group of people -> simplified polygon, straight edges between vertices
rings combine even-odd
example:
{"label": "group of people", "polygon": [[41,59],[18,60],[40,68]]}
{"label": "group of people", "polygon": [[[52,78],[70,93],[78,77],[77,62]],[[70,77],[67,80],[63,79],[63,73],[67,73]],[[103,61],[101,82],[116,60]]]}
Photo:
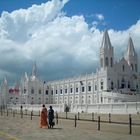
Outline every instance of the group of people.
{"label": "group of people", "polygon": [[48,111],[47,110],[47,109],[43,103],[41,113],[40,124],[40,128],[47,128],[47,127],[49,128],[53,128],[54,124],[55,126],[54,119],[54,110],[53,110],[51,105]]}

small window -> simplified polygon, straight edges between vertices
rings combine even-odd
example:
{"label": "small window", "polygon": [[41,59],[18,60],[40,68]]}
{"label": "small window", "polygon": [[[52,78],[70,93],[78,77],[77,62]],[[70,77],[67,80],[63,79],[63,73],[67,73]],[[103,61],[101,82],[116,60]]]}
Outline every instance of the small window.
{"label": "small window", "polygon": [[73,91],[73,88],[70,88],[70,93],[74,92]]}
{"label": "small window", "polygon": [[137,72],[137,64],[135,64],[135,72]]}
{"label": "small window", "polygon": [[105,65],[108,66],[108,57],[106,57],[105,60]]}
{"label": "small window", "polygon": [[131,64],[131,68],[133,72],[134,67],[133,69],[133,64]]}
{"label": "small window", "polygon": [[60,94],[62,94],[62,89],[60,89]]}
{"label": "small window", "polygon": [[78,92],[78,87],[76,87],[76,92]]}
{"label": "small window", "polygon": [[125,66],[123,64],[122,69],[123,67],[123,73],[125,70]]}
{"label": "small window", "polygon": [[128,80],[128,88],[130,88],[130,82]]}
{"label": "small window", "polygon": [[85,87],[82,87],[82,92],[86,91],[85,90]]}
{"label": "small window", "polygon": [[56,93],[57,95],[57,91],[56,89]]}
{"label": "small window", "polygon": [[103,81],[101,81],[101,90],[103,90]]}
{"label": "small window", "polygon": [[51,90],[51,95],[53,95],[53,90]]}
{"label": "small window", "polygon": [[114,87],[114,84],[112,80],[111,84],[111,88],[113,91]]}
{"label": "small window", "polygon": [[65,89],[65,93],[67,93],[67,89]]}
{"label": "small window", "polygon": [[101,97],[101,103],[103,103],[103,97]]}
{"label": "small window", "polygon": [[46,95],[48,95],[48,90],[46,90]]}
{"label": "small window", "polygon": [[88,91],[91,91],[91,86],[88,86]]}
{"label": "small window", "polygon": [[111,56],[110,63],[111,63],[110,66],[113,67],[113,58]]}

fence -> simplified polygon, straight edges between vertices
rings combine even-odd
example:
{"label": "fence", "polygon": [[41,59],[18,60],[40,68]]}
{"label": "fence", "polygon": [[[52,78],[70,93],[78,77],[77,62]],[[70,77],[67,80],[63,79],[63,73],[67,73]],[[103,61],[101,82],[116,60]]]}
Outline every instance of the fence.
{"label": "fence", "polygon": [[[102,125],[100,124],[106,124],[104,123],[113,124],[118,124],[128,126],[128,133],[131,134],[132,134],[133,131],[132,126],[140,126],[140,116],[139,114],[135,115],[133,114],[132,116],[131,114],[127,115],[123,115],[107,114],[87,113],[79,113],[79,112],[75,114],[76,113],[67,113],[69,112],[63,113],[59,113],[59,115],[56,111],[55,114],[56,124],[58,124],[58,120],[60,119],[73,120],[74,127],[77,127],[78,123],[78,121],[84,121],[93,122],[97,122],[97,129],[99,132],[102,128]],[[19,110],[11,109],[6,109],[0,108],[0,112],[1,116],[8,116],[17,117],[15,116],[20,115],[22,120],[26,114],[26,116],[29,116],[30,120],[33,120],[35,116],[36,117],[40,117],[40,110],[38,111],[23,109]]]}

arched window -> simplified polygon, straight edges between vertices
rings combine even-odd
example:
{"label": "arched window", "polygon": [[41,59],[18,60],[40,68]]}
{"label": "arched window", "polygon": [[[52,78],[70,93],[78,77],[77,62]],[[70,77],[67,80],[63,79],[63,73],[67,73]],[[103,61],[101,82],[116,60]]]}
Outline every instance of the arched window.
{"label": "arched window", "polygon": [[121,88],[125,88],[125,81],[123,77],[121,83]]}
{"label": "arched window", "polygon": [[112,80],[111,82],[111,88],[113,91],[114,88],[114,84]]}
{"label": "arched window", "polygon": [[108,66],[108,57],[106,57],[105,60],[105,66]]}
{"label": "arched window", "polygon": [[111,56],[110,61],[110,66],[113,67],[113,58]]}
{"label": "arched window", "polygon": [[63,92],[62,88],[61,90],[60,88],[60,94],[64,93]]}
{"label": "arched window", "polygon": [[91,84],[92,83],[88,82],[88,90],[90,93],[91,89]]}
{"label": "arched window", "polygon": [[104,85],[103,80],[102,79],[100,83],[101,89],[102,91],[104,87]]}
{"label": "arched window", "polygon": [[128,88],[130,88],[130,82],[128,80]]}
{"label": "arched window", "polygon": [[131,68],[133,72],[134,67],[133,69],[133,64],[131,64]]}
{"label": "arched window", "polygon": [[135,72],[137,72],[137,64],[135,64]]}
{"label": "arched window", "polygon": [[46,95],[48,95],[48,90],[46,90]]}
{"label": "arched window", "polygon": [[67,93],[67,85],[65,85],[65,93]]}
{"label": "arched window", "polygon": [[101,103],[103,103],[103,97],[101,97]]}
{"label": "arched window", "polygon": [[125,66],[124,65],[122,67],[124,73],[125,69]]}

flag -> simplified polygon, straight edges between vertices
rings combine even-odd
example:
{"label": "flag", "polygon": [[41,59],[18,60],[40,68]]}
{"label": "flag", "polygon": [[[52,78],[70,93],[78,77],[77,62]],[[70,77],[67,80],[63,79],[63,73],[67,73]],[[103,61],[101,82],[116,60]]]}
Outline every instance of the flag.
{"label": "flag", "polygon": [[19,91],[19,85],[17,83],[14,88],[14,92],[15,94],[19,94],[20,89]]}
{"label": "flag", "polygon": [[14,88],[15,94],[19,94],[19,88],[15,88],[15,90]]}
{"label": "flag", "polygon": [[14,93],[14,89],[10,88],[9,91],[9,93],[13,94]]}

